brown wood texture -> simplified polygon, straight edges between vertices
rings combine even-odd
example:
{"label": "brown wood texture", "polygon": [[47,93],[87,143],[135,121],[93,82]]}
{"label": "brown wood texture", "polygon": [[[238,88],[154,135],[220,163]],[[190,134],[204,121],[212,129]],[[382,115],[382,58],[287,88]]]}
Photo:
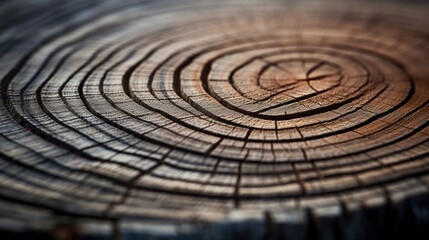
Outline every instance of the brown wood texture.
{"label": "brown wood texture", "polygon": [[78,225],[85,231],[123,239],[132,238],[134,232],[147,237],[156,228],[162,234],[211,239],[245,238],[334,239],[393,239],[413,233],[427,233],[429,180],[429,17],[427,4],[385,1],[378,3],[350,1],[131,1],[5,1],[0,8],[0,72],[1,90],[0,115],[0,228],[19,230],[48,230],[59,226]]}

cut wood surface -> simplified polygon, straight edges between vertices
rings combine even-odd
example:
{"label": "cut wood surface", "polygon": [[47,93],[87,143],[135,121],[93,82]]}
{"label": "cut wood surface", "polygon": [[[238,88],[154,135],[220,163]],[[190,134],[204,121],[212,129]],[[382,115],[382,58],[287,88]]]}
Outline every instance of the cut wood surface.
{"label": "cut wood surface", "polygon": [[0,7],[0,228],[13,231],[48,231],[62,226],[77,225],[80,233],[111,236],[117,239],[162,234],[211,239],[245,238],[332,239],[392,239],[414,233],[427,233],[429,224],[429,20],[427,4],[384,1],[379,4],[353,1],[123,1],[4,1]]}

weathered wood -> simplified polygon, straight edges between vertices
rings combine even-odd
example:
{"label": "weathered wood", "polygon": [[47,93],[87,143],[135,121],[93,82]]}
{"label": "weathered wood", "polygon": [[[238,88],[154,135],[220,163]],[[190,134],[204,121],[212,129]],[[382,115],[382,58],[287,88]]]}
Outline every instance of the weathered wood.
{"label": "weathered wood", "polygon": [[30,232],[40,237],[95,236],[111,239],[173,235],[182,238],[237,239],[386,239],[427,237],[429,178],[429,61],[427,4],[413,5],[391,2],[376,5],[372,3],[245,1],[113,1],[82,1],[2,2],[0,9],[0,68],[1,90],[0,115],[0,229],[11,238]]}

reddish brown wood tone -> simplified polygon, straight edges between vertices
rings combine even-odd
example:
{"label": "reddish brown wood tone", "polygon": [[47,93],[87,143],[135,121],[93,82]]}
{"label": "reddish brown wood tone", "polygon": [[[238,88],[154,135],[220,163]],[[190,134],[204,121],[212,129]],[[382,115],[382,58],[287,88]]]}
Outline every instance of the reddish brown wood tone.
{"label": "reddish brown wood tone", "polygon": [[0,113],[0,192],[1,226],[35,230],[57,229],[47,235],[97,233],[132,239],[127,233],[138,232],[143,236],[160,227],[162,233],[226,239],[253,236],[257,239],[274,237],[298,239],[353,239],[392,238],[422,231],[427,224],[429,173],[429,59],[427,6],[395,2],[371,3],[319,1],[300,2],[264,1],[102,1],[26,2],[8,1],[0,9],[0,68],[1,90]]}

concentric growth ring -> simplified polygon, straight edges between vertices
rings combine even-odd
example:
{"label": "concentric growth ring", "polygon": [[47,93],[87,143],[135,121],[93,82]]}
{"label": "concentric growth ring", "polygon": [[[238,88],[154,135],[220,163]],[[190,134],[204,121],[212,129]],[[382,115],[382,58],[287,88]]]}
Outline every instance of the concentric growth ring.
{"label": "concentric growth ring", "polygon": [[[13,48],[0,59],[3,69],[10,69],[2,74],[1,128],[0,133],[2,176],[0,193],[3,197],[68,213],[105,218],[150,218],[213,221],[224,220],[234,210],[270,212],[287,209],[317,209],[323,207],[337,208],[344,212],[353,212],[358,207],[398,200],[427,192],[429,180],[429,114],[428,53],[427,40],[413,27],[428,20],[416,10],[413,20],[401,20],[396,9],[382,9],[368,15],[341,15],[339,10],[310,4],[290,10],[288,5],[251,3],[238,15],[241,4],[197,3],[186,5],[181,2],[129,4],[112,2],[94,6],[97,17],[67,24],[57,31],[36,37],[31,49]],[[31,23],[47,29],[42,19]],[[378,21],[369,23],[373,15],[379,15]]]}

